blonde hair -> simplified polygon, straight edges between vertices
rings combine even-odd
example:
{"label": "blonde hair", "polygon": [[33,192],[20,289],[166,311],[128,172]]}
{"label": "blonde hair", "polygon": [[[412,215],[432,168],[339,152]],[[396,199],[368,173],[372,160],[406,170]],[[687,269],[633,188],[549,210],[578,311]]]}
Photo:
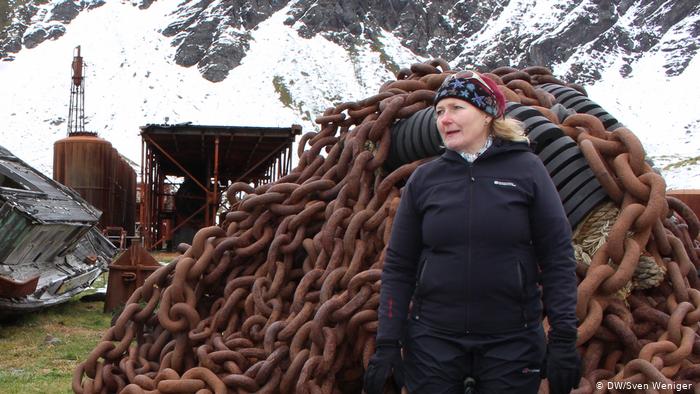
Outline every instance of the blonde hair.
{"label": "blonde hair", "polygon": [[515,119],[502,117],[500,118],[495,118],[490,122],[489,129],[490,134],[505,140],[514,141],[526,141],[529,143],[529,138],[525,135],[522,123]]}

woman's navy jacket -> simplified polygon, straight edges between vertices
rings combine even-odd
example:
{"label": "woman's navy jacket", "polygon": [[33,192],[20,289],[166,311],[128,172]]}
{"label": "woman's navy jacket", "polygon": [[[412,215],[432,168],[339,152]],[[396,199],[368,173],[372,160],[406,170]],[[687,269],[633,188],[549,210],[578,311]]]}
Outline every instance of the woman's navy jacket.
{"label": "woman's navy jacket", "polygon": [[570,226],[555,187],[543,164],[524,142],[514,142],[495,139],[493,145],[471,164],[455,152],[447,149],[440,158],[418,167],[406,183],[395,219],[381,277],[378,340],[387,341],[400,340],[409,312],[409,301],[413,299],[410,317],[436,329],[458,333],[499,333],[519,330],[541,321],[544,308],[552,329],[576,330],[577,322],[575,314],[577,282]]}

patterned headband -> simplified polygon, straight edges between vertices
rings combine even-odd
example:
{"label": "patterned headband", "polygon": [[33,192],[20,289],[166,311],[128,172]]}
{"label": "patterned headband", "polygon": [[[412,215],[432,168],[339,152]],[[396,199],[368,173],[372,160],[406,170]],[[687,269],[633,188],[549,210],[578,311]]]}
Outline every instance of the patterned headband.
{"label": "patterned headband", "polygon": [[468,102],[479,109],[496,118],[501,115],[496,94],[478,73],[471,71],[463,71],[451,75],[446,78],[438,90],[434,99],[433,106],[437,105],[440,100],[451,97],[463,100]]}

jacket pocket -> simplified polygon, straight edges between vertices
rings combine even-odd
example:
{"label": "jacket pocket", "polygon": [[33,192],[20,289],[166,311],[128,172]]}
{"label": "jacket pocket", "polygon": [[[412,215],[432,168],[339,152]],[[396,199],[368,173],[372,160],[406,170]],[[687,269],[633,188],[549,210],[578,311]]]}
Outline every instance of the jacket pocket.
{"label": "jacket pocket", "polygon": [[523,323],[525,326],[529,321],[527,309],[528,303],[527,280],[526,271],[522,260],[518,260],[517,265],[517,276],[520,292],[520,304]]}
{"label": "jacket pocket", "polygon": [[424,290],[425,284],[424,279],[425,281],[425,275],[426,269],[428,265],[428,260],[424,259],[419,271],[419,274],[417,278],[416,287],[416,292],[417,296],[422,294],[422,290]]}
{"label": "jacket pocket", "polygon": [[427,268],[428,262],[425,258],[420,266],[419,273],[416,279],[416,284],[414,294],[414,301],[413,314],[416,318],[420,318],[420,315],[422,303],[422,298],[424,290],[425,285],[424,285],[426,266]]}

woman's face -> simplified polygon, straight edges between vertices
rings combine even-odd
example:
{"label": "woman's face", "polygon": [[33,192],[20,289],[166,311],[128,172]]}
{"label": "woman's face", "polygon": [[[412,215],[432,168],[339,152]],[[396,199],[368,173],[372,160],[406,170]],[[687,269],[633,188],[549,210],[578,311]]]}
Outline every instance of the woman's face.
{"label": "woman's face", "polygon": [[446,148],[460,152],[474,153],[480,149],[485,143],[488,135],[489,129],[488,125],[492,117],[465,101],[455,98],[446,98],[439,101],[436,107],[437,127],[444,144]]}

